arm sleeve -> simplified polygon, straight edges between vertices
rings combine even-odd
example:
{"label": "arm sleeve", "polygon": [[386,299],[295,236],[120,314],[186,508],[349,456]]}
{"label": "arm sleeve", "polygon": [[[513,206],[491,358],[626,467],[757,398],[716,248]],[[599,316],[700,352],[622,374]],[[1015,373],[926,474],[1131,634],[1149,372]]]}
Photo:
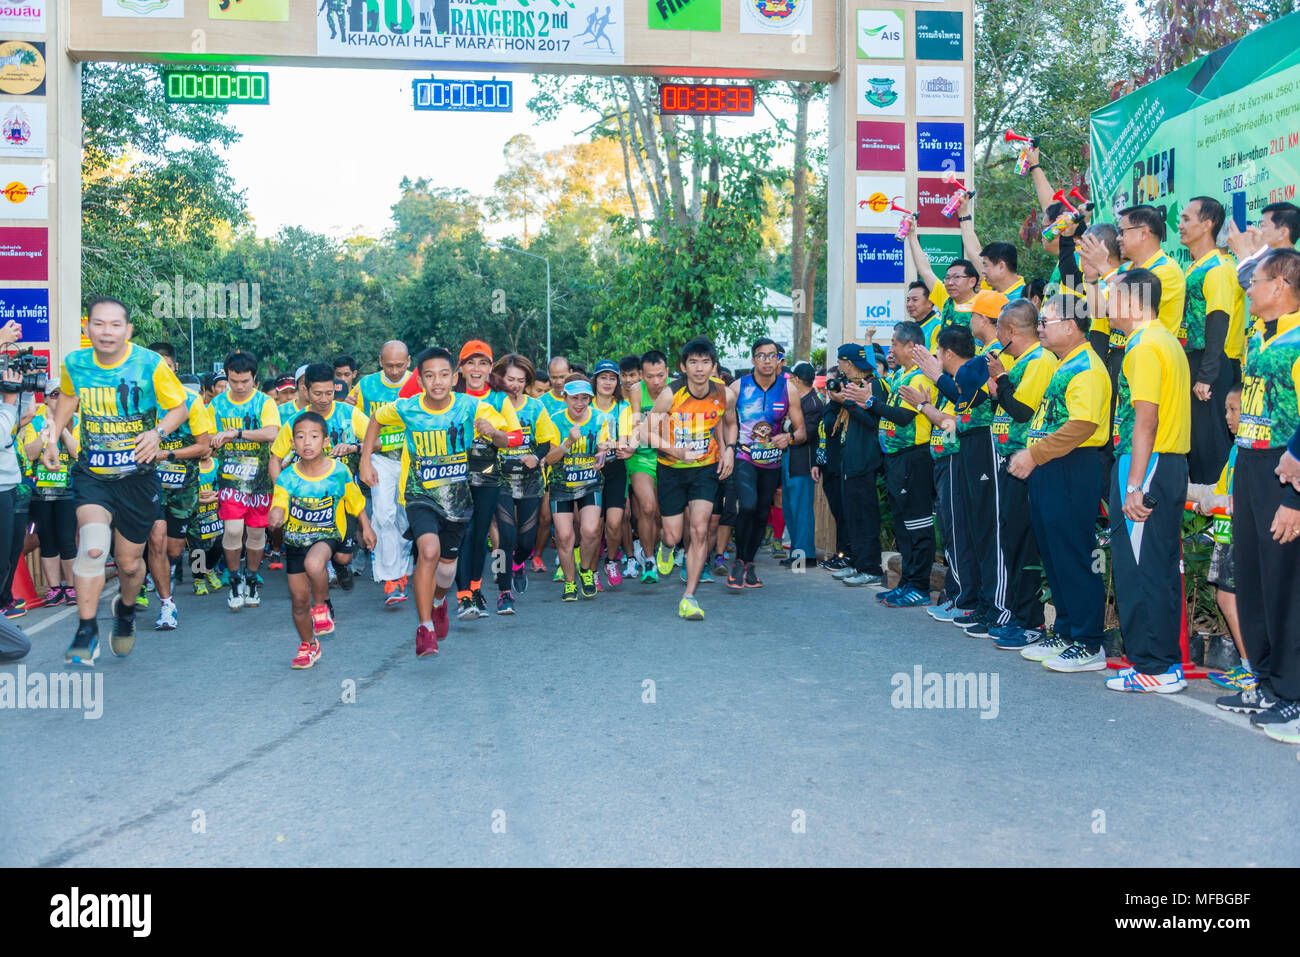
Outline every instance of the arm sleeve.
{"label": "arm sleeve", "polygon": [[956,404],[961,401],[961,395],[960,390],[955,380],[949,375],[945,371],[934,384],[937,391],[949,400]]}
{"label": "arm sleeve", "polygon": [[1035,409],[1019,401],[1014,397],[1015,391],[1011,384],[1008,376],[1004,375],[997,379],[997,400],[1000,406],[1018,423],[1028,422],[1033,416]]}
{"label": "arm sleeve", "polygon": [[1096,430],[1096,424],[1083,420],[1069,420],[1055,432],[1051,433],[1029,448],[1033,460],[1038,466],[1067,454],[1087,440]]}
{"label": "arm sleeve", "polygon": [[1216,310],[1207,315],[1205,329],[1205,344],[1199,368],[1196,372],[1195,381],[1199,383],[1213,383],[1218,376],[1229,327],[1229,314],[1221,310]]}
{"label": "arm sleeve", "polygon": [[1071,291],[1081,288],[1084,284],[1084,278],[1080,267],[1076,259],[1076,246],[1074,236],[1061,235],[1059,239],[1058,254],[1058,268],[1060,275],[1060,286]]}
{"label": "arm sleeve", "polygon": [[281,428],[276,438],[272,443],[270,447],[271,454],[279,458],[283,458],[287,456],[292,449],[292,438],[291,425],[286,423]]}
{"label": "arm sleeve", "polygon": [[1300,428],[1299,426],[1291,439],[1287,447],[1291,454],[1300,459]]}
{"label": "arm sleeve", "polygon": [[64,395],[77,395],[76,391],[66,363],[66,361],[62,366],[60,378],[60,392]]}

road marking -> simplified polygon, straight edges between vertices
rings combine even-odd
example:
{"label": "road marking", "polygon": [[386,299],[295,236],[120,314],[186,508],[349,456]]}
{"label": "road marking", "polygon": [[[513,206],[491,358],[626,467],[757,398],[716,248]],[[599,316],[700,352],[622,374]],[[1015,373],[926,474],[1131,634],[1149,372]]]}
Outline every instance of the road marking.
{"label": "road marking", "polygon": [[[25,634],[30,635],[40,631],[63,620],[77,611],[77,607],[73,605],[65,608],[31,627],[23,630]],[[112,585],[106,587],[101,596],[101,601],[112,598],[118,591],[118,586],[115,581]]]}
{"label": "road marking", "polygon": [[1223,710],[1214,705],[1182,694],[1160,696],[1166,699],[1209,715],[1233,726],[1254,732],[1254,727],[1250,724],[1248,716]]}

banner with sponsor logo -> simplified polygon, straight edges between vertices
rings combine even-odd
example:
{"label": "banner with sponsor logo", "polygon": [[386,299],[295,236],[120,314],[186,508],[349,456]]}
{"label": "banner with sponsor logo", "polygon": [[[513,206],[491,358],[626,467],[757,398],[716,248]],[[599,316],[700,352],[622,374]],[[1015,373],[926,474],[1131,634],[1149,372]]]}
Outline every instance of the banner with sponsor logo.
{"label": "banner with sponsor logo", "polygon": [[812,35],[812,0],[740,0],[740,33],[762,33],[787,35],[796,33],[806,36]]}
{"label": "banner with sponsor logo", "polygon": [[870,340],[878,329],[887,334],[895,324],[908,318],[904,308],[905,293],[901,288],[893,289],[856,289],[855,294],[855,339]]}
{"label": "banner with sponsor logo", "polygon": [[857,169],[862,170],[902,171],[906,170],[905,143],[906,127],[904,123],[859,121],[856,125],[857,139]]}
{"label": "banner with sponsor logo", "polygon": [[890,210],[891,201],[897,199],[900,205],[905,205],[906,187],[904,177],[888,177],[858,176],[857,181],[857,201],[856,222],[858,226],[896,229],[901,216],[898,212]]}
{"label": "banner with sponsor logo", "polygon": [[930,67],[918,65],[915,69],[916,96],[915,111],[918,116],[966,116],[966,96],[963,67]]}
{"label": "banner with sponsor logo", "polygon": [[903,11],[895,9],[874,9],[856,11],[857,51],[859,58],[873,58],[904,59],[906,55]]}
{"label": "banner with sponsor logo", "polygon": [[46,153],[47,132],[46,119],[46,105],[40,102],[0,101],[0,157],[44,157]]}
{"label": "banner with sponsor logo", "polygon": [[46,74],[45,43],[41,41],[8,41],[0,41],[0,93],[12,95],[24,95],[39,96],[46,92]]}
{"label": "banner with sponsor logo", "polygon": [[208,15],[210,19],[219,20],[274,22],[285,22],[289,20],[289,0],[208,0]]}
{"label": "banner with sponsor logo", "polygon": [[947,184],[940,178],[917,177],[917,204],[918,224],[922,227],[957,228],[959,224],[955,216],[951,218],[944,216],[942,210],[955,191],[955,187]]}
{"label": "banner with sponsor logo", "polygon": [[45,10],[46,0],[0,0],[0,32],[9,33],[24,33],[43,34],[46,30]]}
{"label": "banner with sponsor logo", "polygon": [[49,289],[20,289],[6,288],[0,290],[0,327],[12,320],[20,323],[22,327],[21,341],[25,343],[50,341],[49,328]]}
{"label": "banner with sponsor logo", "polygon": [[1272,202],[1295,202],[1300,175],[1300,48],[1295,41],[1300,13],[1293,13],[1252,31],[1242,39],[1189,64],[1094,112],[1091,117],[1091,152],[1090,187],[1099,220],[1114,221],[1120,209],[1133,204],[1151,204],[1163,213],[1168,229],[1163,249],[1184,266],[1188,261],[1187,250],[1178,243],[1178,221],[1183,206],[1193,197],[1204,195],[1219,200],[1238,228],[1259,222],[1261,209]]}
{"label": "banner with sponsor logo", "polygon": [[623,63],[625,53],[624,38],[625,11],[622,0],[567,0],[541,5],[524,0],[447,0],[446,4],[427,0],[383,0],[383,17],[366,17],[367,4],[325,0],[316,11],[317,54],[321,56],[386,59],[544,63]]}
{"label": "banner with sponsor logo", "polygon": [[868,66],[858,65],[857,70],[857,113],[866,116],[903,116],[905,112],[906,70],[905,66],[872,65]]}
{"label": "banner with sponsor logo", "polygon": [[648,25],[650,29],[711,32],[721,32],[721,10],[722,0],[648,0]]}
{"label": "banner with sponsor logo", "polygon": [[0,227],[0,281],[48,281],[48,229],[44,227]]}
{"label": "banner with sponsor logo", "polygon": [[963,14],[959,11],[919,11],[915,13],[916,57],[922,60],[962,60],[964,55],[963,30]]}
{"label": "banner with sponsor logo", "polygon": [[892,233],[857,233],[856,238],[856,282],[861,283],[901,283],[904,279],[904,260],[903,243]]}
{"label": "banner with sponsor logo", "polygon": [[965,171],[965,160],[964,127],[962,123],[937,123],[917,122],[917,134],[918,170],[929,171],[945,171],[950,169],[956,172]]}
{"label": "banner with sponsor logo", "polygon": [[919,242],[923,251],[929,259],[932,269],[942,279],[948,267],[954,260],[963,256],[963,248],[962,239],[959,233],[934,233],[918,233]]}
{"label": "banner with sponsor logo", "polygon": [[0,165],[0,219],[48,219],[48,203],[49,189],[46,177],[46,168],[41,165]]}

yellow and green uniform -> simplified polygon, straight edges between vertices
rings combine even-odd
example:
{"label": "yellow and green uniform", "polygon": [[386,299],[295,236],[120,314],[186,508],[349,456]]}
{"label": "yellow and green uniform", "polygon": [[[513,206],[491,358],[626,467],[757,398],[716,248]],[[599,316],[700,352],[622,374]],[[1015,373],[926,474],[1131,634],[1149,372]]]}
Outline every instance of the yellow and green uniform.
{"label": "yellow and green uniform", "polygon": [[[218,515],[219,502],[215,499],[209,503],[198,502],[192,519],[189,525],[189,536],[191,547],[209,547],[223,531],[223,524]],[[198,490],[200,495],[207,491],[217,491],[219,468],[215,458],[200,462],[198,469]]]}
{"label": "yellow and green uniform", "polygon": [[[476,434],[469,450],[468,457],[470,483],[474,486],[498,486],[500,480],[498,451],[496,446],[483,437]],[[489,390],[478,396],[470,396],[488,404],[500,415],[504,422],[501,428],[508,432],[520,431],[514,407],[505,392]]]}
{"label": "yellow and green uniform", "polygon": [[349,470],[340,460],[332,460],[332,469],[323,476],[308,476],[301,471],[301,465],[295,462],[280,473],[276,479],[271,508],[284,510],[283,542],[289,546],[305,549],[318,542],[336,540],[341,542],[346,538],[347,516],[357,516],[364,510],[365,502]]}
{"label": "yellow and green uniform", "polygon": [[[717,428],[725,416],[727,407],[727,393],[725,387],[711,380],[706,397],[698,398],[691,394],[688,384],[684,384],[674,393],[668,419],[670,431],[669,436],[661,438],[677,449],[687,449],[700,453],[699,457],[689,462],[658,453],[658,464],[675,469],[716,465],[720,456]],[[559,426],[563,434],[563,426]]]}
{"label": "yellow and green uniform", "polygon": [[[1126,260],[1118,269],[1119,274],[1135,268],[1147,269],[1155,274],[1161,283],[1161,299],[1158,311],[1158,321],[1176,337],[1183,323],[1185,299],[1185,278],[1183,272],[1172,259],[1161,251],[1157,251],[1153,256],[1139,265]],[[1115,333],[1112,329],[1112,349],[1116,346],[1114,339]]]}
{"label": "yellow and green uniform", "polygon": [[[369,425],[369,417],[357,407],[336,401],[331,403],[328,413],[324,416],[326,423],[324,454],[331,455],[335,445],[360,445]],[[270,447],[270,453],[280,458],[285,467],[298,459],[293,447],[293,425],[307,409],[286,414],[279,432]],[[359,464],[359,452],[343,457],[354,475]]]}
{"label": "yellow and green uniform", "polygon": [[[942,459],[959,451],[960,447],[959,433],[956,429],[949,431],[931,423],[929,443],[931,455],[934,460]],[[941,415],[951,415],[955,420],[959,418],[955,411],[952,401],[940,393],[935,407]]]}
{"label": "yellow and green uniform", "polygon": [[[972,397],[972,401],[957,409],[958,417],[958,435],[963,434],[972,430],[992,426],[994,418],[994,402],[988,394],[987,380],[979,386],[985,397],[984,401],[974,405],[974,398],[978,397],[978,392]],[[976,339],[976,356],[1000,356],[1002,346],[996,338],[985,344]]]}
{"label": "yellow and green uniform", "polygon": [[[230,489],[249,495],[270,493],[272,486],[268,469],[271,442],[259,442],[246,438],[232,438],[223,445],[218,452],[220,459],[218,486],[221,490]],[[278,429],[281,424],[280,412],[272,399],[261,391],[255,391],[242,402],[235,401],[228,390],[214,397],[209,407],[217,432],[234,430],[253,431],[273,426]]]}
{"label": "yellow and green uniform", "polygon": [[139,472],[152,472],[155,465],[136,463],[134,442],[143,432],[155,428],[162,414],[187,402],[187,393],[175,375],[159,355],[131,343],[121,361],[111,366],[101,365],[92,348],[74,350],[63,363],[60,390],[63,395],[77,395],[81,420],[81,443],[77,466],[100,479],[112,480]]}
{"label": "yellow and green uniform", "polygon": [[927,351],[933,353],[937,352],[937,342],[939,334],[945,326],[943,316],[940,312],[933,310],[930,315],[921,325]]}
{"label": "yellow and green uniform", "polygon": [[1207,316],[1221,310],[1229,319],[1228,333],[1223,352],[1230,358],[1239,358],[1244,344],[1244,292],[1237,279],[1235,263],[1230,256],[1214,249],[1187,267],[1185,277],[1185,301],[1183,321],[1176,334],[1187,353],[1205,349],[1205,325]]}
{"label": "yellow and green uniform", "polygon": [[1061,359],[1044,392],[1043,399],[1029,425],[1026,447],[1031,447],[1048,435],[1057,431],[1068,421],[1085,421],[1095,425],[1095,431],[1077,447],[1102,447],[1110,437],[1110,414],[1111,388],[1109,375],[1103,362],[1085,341]]}
{"label": "yellow and green uniform", "polygon": [[[71,484],[70,470],[77,457],[68,450],[59,438],[55,436],[59,451],[59,464],[56,470],[48,470],[38,456],[34,462],[26,458],[25,447],[37,440],[40,434],[50,423],[47,412],[41,412],[35,415],[23,431],[15,447],[23,456],[22,460],[25,464],[24,473],[32,478],[33,497],[43,500],[69,498],[74,494]],[[80,442],[79,427],[80,417],[75,414],[67,427],[76,444]]]}
{"label": "yellow and green uniform", "polygon": [[[1001,357],[1017,402],[1035,409],[1039,408],[1057,365],[1056,357],[1039,343],[1035,343],[1018,357],[1013,357],[1004,351]],[[996,448],[1001,456],[1008,457],[1025,448],[1031,421],[1017,422],[1005,411],[1000,408],[993,418],[991,430],[996,442]]]}
{"label": "yellow and green uniform", "polygon": [[[543,484],[543,470],[540,464],[546,448],[559,444],[561,438],[544,407],[538,399],[526,396],[522,405],[513,409],[522,435],[522,443],[519,447],[498,449],[498,453],[501,469],[500,485],[509,491],[513,499],[541,497]],[[535,455],[539,461],[538,467],[529,469],[519,460],[528,455]]]}
{"label": "yellow and green uniform", "polygon": [[583,421],[574,421],[567,410],[551,421],[562,442],[567,440],[571,429],[576,427],[580,434],[563,458],[549,467],[548,488],[552,502],[579,500],[590,493],[602,491],[603,475],[595,466],[600,444],[610,441],[611,431],[608,417],[589,406]]}
{"label": "yellow and green uniform", "polygon": [[[406,385],[413,373],[407,371],[396,385],[390,384],[382,371],[362,376],[350,397],[355,399],[357,406],[368,418],[373,417],[375,409],[379,406],[397,401],[401,388]],[[397,461],[401,459],[404,446],[404,430],[398,424],[381,428],[378,439],[377,453]]]}
{"label": "yellow and green uniform", "polygon": [[403,505],[426,504],[449,521],[467,522],[472,515],[473,501],[469,484],[468,451],[474,440],[477,419],[485,419],[498,429],[504,428],[506,420],[490,405],[465,394],[452,392],[442,408],[429,407],[424,393],[376,407],[374,418],[381,425],[401,425],[404,433],[404,446],[398,498]]}
{"label": "yellow and green uniform", "polygon": [[1117,454],[1124,455],[1132,452],[1132,434],[1136,418],[1134,402],[1141,401],[1153,403],[1158,407],[1158,422],[1153,453],[1186,454],[1190,447],[1190,371],[1181,343],[1163,326],[1153,320],[1137,325],[1128,336],[1119,379],[1112,434]]}
{"label": "yellow and green uniform", "polygon": [[[899,425],[884,418],[880,420],[878,438],[882,451],[887,454],[899,452],[914,446],[924,446],[930,444],[931,424],[925,416],[918,414],[905,425]],[[938,393],[933,383],[920,370],[918,366],[909,369],[898,368],[890,378],[888,405],[917,412],[916,408],[903,400],[900,392],[901,386],[910,386],[922,392],[932,404]]]}
{"label": "yellow and green uniform", "polygon": [[[176,452],[195,443],[195,436],[213,434],[214,428],[211,418],[198,393],[186,388],[188,411],[187,417],[176,431],[162,438],[159,445],[160,451]],[[165,492],[192,487],[197,479],[197,459],[158,461],[157,469],[162,487]]]}
{"label": "yellow and green uniform", "polygon": [[1300,410],[1297,405],[1297,393],[1300,389],[1300,311],[1279,317],[1273,337],[1265,339],[1267,329],[1258,323],[1247,343],[1243,375],[1240,422],[1236,439],[1236,446],[1249,449],[1278,449],[1286,447],[1300,423]]}
{"label": "yellow and green uniform", "polygon": [[[930,293],[930,300],[935,307],[939,309],[943,326],[958,324],[969,327],[970,323],[970,315],[973,310],[974,296],[964,304],[957,304],[948,294],[943,284],[940,281]],[[937,342],[937,333],[934,334]]]}

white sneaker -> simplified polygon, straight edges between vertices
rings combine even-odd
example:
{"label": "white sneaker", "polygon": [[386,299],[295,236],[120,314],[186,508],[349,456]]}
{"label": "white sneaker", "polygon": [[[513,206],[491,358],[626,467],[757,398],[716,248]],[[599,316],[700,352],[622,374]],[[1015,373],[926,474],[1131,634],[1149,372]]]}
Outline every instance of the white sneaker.
{"label": "white sneaker", "polygon": [[1053,636],[1026,646],[1020,651],[1021,657],[1031,661],[1040,661],[1057,656],[1070,645],[1058,636]]}
{"label": "white sneaker", "polygon": [[228,607],[232,610],[237,610],[243,608],[245,603],[244,592],[244,585],[242,579],[232,579],[227,600]]}
{"label": "white sneaker", "polygon": [[627,558],[624,563],[623,570],[623,577],[628,579],[635,578],[639,578],[640,574],[640,563],[634,558]]}
{"label": "white sneaker", "polygon": [[1043,667],[1056,672],[1069,673],[1105,670],[1107,666],[1104,649],[1100,648],[1094,652],[1089,651],[1082,643],[1074,642],[1058,655],[1042,661]]}
{"label": "white sneaker", "polygon": [[633,557],[639,567],[644,568],[646,560],[646,556],[639,539],[634,541],[634,553]]}
{"label": "white sneaker", "polygon": [[162,602],[161,609],[155,624],[155,630],[176,630],[178,619],[177,607],[173,599],[167,599]]}
{"label": "white sneaker", "polygon": [[1168,668],[1166,672],[1152,675],[1139,673],[1131,667],[1120,670],[1115,676],[1106,680],[1105,685],[1110,690],[1126,692],[1170,694],[1184,690],[1188,686],[1180,665],[1173,665]]}
{"label": "white sneaker", "polygon": [[333,584],[337,583],[337,576],[332,561],[327,567],[329,584]]}

